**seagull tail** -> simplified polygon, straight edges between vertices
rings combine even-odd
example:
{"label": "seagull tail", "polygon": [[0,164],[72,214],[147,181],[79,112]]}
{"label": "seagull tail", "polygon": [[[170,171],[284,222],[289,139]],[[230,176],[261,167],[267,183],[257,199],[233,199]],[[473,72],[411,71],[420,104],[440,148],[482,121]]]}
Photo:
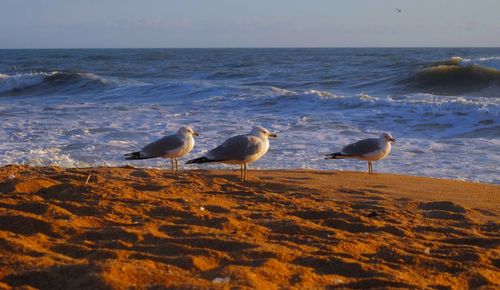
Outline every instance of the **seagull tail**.
{"label": "seagull tail", "polygon": [[124,154],[126,160],[134,160],[149,159],[149,157],[146,157],[139,151],[135,152],[129,153],[128,154]]}
{"label": "seagull tail", "polygon": [[327,154],[325,159],[341,159],[350,158],[353,156],[351,155],[344,154],[340,152],[336,152],[338,153]]}
{"label": "seagull tail", "polygon": [[186,164],[200,163],[217,162],[217,160],[213,160],[209,159],[206,157],[202,157],[194,159],[193,159],[186,162]]}

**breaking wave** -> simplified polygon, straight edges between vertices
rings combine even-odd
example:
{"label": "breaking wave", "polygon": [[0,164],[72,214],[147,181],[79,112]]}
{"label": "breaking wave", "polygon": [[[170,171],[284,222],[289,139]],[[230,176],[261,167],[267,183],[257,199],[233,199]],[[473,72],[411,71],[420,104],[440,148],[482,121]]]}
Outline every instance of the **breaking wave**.
{"label": "breaking wave", "polygon": [[483,63],[490,62],[497,59],[491,58],[481,58],[477,60],[463,59],[459,57],[454,57],[447,60],[434,63],[430,66],[422,69],[413,76],[402,82],[417,88],[419,92],[428,93],[434,93],[448,95],[457,95],[469,93],[475,93],[485,96],[499,97],[498,88],[500,85],[500,70],[494,67],[484,66]]}
{"label": "breaking wave", "polygon": [[29,89],[33,89],[39,87],[45,89],[57,87],[58,88],[66,86],[79,89],[92,86],[96,87],[103,86],[115,83],[116,81],[99,76],[91,73],[69,72],[52,71],[50,72],[38,72],[20,73],[13,75],[0,74],[0,93],[13,92],[17,92]]}

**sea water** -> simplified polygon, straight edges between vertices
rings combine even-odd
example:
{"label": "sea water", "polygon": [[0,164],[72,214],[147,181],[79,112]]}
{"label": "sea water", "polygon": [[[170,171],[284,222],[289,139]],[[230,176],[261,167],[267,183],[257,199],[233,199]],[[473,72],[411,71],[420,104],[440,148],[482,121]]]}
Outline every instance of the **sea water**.
{"label": "sea water", "polygon": [[[324,155],[340,150],[343,146],[362,138],[377,137],[383,132],[390,132],[397,140],[390,155],[385,160],[374,163],[374,171],[500,183],[500,48],[341,48],[291,49],[111,49],[59,50],[0,50],[0,165],[12,164],[55,165],[67,167],[134,165],[144,167],[170,168],[170,161],[162,159],[126,162],[122,154],[134,151],[164,135],[173,133],[182,125],[189,124],[200,133],[193,151],[181,161],[199,156],[231,136],[249,132],[254,125],[261,125],[278,134],[278,139],[271,139],[270,152],[250,167],[265,169],[292,168],[351,170],[368,170],[365,162],[350,160],[324,160]],[[229,168],[224,165],[198,165],[202,168]]]}

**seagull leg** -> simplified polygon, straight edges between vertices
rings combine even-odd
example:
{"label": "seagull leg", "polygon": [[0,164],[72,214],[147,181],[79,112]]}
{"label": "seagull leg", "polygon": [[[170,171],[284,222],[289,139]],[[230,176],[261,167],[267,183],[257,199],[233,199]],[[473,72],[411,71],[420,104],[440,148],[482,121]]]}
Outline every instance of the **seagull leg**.
{"label": "seagull leg", "polygon": [[243,164],[240,164],[240,180],[243,181]]}
{"label": "seagull leg", "polygon": [[174,158],[171,158],[171,170],[174,171]]}
{"label": "seagull leg", "polygon": [[174,158],[175,162],[176,173],[177,172],[179,171],[178,165],[178,161],[177,158]]}
{"label": "seagull leg", "polygon": [[243,181],[246,181],[246,175],[247,169],[247,165],[245,162],[244,166],[244,170]]}

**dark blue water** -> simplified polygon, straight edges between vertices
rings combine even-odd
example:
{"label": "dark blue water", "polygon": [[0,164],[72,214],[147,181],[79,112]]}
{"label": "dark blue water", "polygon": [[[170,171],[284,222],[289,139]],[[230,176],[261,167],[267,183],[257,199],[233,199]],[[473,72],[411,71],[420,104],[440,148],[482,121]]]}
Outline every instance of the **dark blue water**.
{"label": "dark blue water", "polygon": [[[262,125],[279,134],[281,138],[271,141],[270,153],[251,166],[261,168],[304,168],[365,170],[366,164],[358,161],[325,161],[321,156],[359,138],[378,136],[383,131],[391,132],[398,140],[389,158],[376,164],[375,169],[379,171],[473,180],[499,183],[500,146],[500,49],[461,48],[439,49],[359,49],[115,49],[81,50],[0,50],[0,164],[20,163],[71,166],[124,165],[123,154],[176,129],[182,124],[189,124],[202,133],[193,151],[187,158],[194,157],[234,134],[246,133],[254,125]],[[137,166],[168,167],[168,161],[148,160],[133,164]]]}

